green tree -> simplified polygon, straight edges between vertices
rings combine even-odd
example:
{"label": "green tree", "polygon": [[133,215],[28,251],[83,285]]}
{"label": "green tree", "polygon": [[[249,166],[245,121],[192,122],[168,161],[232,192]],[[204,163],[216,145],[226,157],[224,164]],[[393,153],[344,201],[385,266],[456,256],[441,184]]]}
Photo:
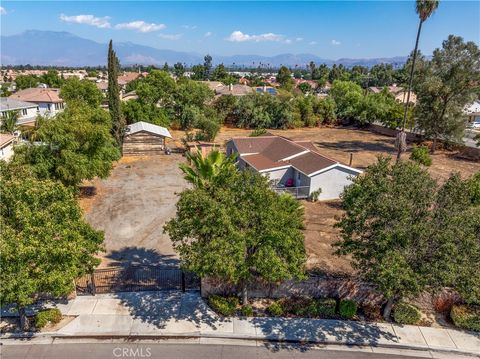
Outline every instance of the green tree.
{"label": "green tree", "polygon": [[312,88],[310,84],[306,82],[302,83],[298,86],[298,87],[303,94],[312,93]]}
{"label": "green tree", "polygon": [[17,122],[20,116],[19,111],[7,111],[0,119],[0,131],[3,132],[12,134],[16,131],[17,127]]}
{"label": "green tree", "polygon": [[180,62],[176,62],[178,63],[174,64],[174,74],[176,78],[178,78],[183,77],[185,72],[185,68],[183,64]]}
{"label": "green tree", "polygon": [[100,251],[104,233],[92,229],[85,221],[72,191],[58,182],[48,180],[42,181],[27,177],[15,178],[5,178],[4,173],[1,178],[2,198],[0,205],[0,223],[2,230],[0,241],[0,279],[3,287],[0,293],[0,305],[16,303],[19,312],[23,330],[28,330],[29,324],[25,312],[25,307],[33,303],[38,295],[47,293],[56,297],[65,296],[74,291],[74,279],[92,270],[100,261],[94,256]]}
{"label": "green tree", "polygon": [[38,77],[34,75],[20,75],[15,78],[16,90],[20,90],[28,88],[34,88],[38,86],[40,82],[39,81]]}
{"label": "green tree", "polygon": [[130,124],[141,121],[146,122],[165,127],[169,127],[171,119],[168,111],[153,104],[144,103],[137,100],[130,100],[126,102],[122,102],[122,111],[128,124]]}
{"label": "green tree", "polygon": [[434,153],[438,139],[454,142],[461,143],[466,124],[466,120],[461,110],[478,95],[478,84],[480,80],[480,50],[474,42],[464,42],[462,38],[451,35],[442,43],[442,49],[436,49],[431,60],[420,75],[421,81],[417,86],[417,104],[415,111],[416,122],[423,131],[426,137],[434,138],[431,150]]}
{"label": "green tree", "polygon": [[204,65],[203,63],[204,71],[204,80],[210,80],[211,76],[212,68],[212,58],[208,53],[204,58]]}
{"label": "green tree", "polygon": [[115,52],[113,49],[112,41],[110,39],[108,51],[108,101],[109,111],[112,122],[112,134],[116,141],[118,147],[121,151],[126,128],[126,122],[124,117],[121,112],[120,89],[118,84],[119,62]]}
{"label": "green tree", "polygon": [[48,85],[48,87],[54,88],[58,88],[62,86],[65,80],[60,76],[59,77],[58,71],[54,70],[48,70],[48,72],[40,76],[39,81]]}
{"label": "green tree", "polygon": [[388,64],[380,63],[382,64],[377,64],[373,66],[370,70],[370,84],[374,86],[382,87],[389,86],[393,84],[393,76],[394,72],[392,64]]}
{"label": "green tree", "polygon": [[162,69],[163,71],[168,73],[169,71],[169,67],[167,62],[166,61]]}
{"label": "green tree", "polygon": [[217,81],[221,81],[223,82],[228,76],[229,75],[224,65],[223,64],[219,64],[214,70],[211,76],[211,79]]}
{"label": "green tree", "polygon": [[431,208],[434,201],[436,183],[427,172],[411,161],[400,161],[391,167],[389,158],[379,158],[378,163],[368,167],[365,173],[356,177],[351,185],[347,187],[341,197],[344,214],[336,226],[341,229],[341,240],[335,243],[337,255],[352,255],[352,265],[363,279],[376,285],[388,300],[384,310],[384,319],[389,319],[392,306],[397,300],[420,293],[428,284],[430,266],[424,251],[425,241],[429,240],[430,228],[429,221]]}
{"label": "green tree", "polygon": [[402,131],[399,132],[397,136],[397,160],[399,160],[401,156],[402,152],[406,151],[406,138],[405,129],[407,121],[408,112],[408,108],[410,104],[410,98],[414,75],[416,58],[417,54],[420,36],[423,23],[429,18],[438,7],[439,1],[437,0],[416,0],[416,11],[419,17],[419,24],[416,38],[415,47],[413,52],[412,63],[410,71],[409,82],[407,93],[407,98],[405,103],[405,107],[402,127]]}
{"label": "green tree", "polygon": [[284,88],[287,90],[291,90],[293,87],[293,80],[291,75],[291,71],[285,66],[282,66],[279,70],[276,77],[276,81]]}
{"label": "green tree", "polygon": [[183,191],[177,204],[176,217],[169,221],[164,228],[172,240],[175,248],[180,255],[182,267],[201,276],[212,276],[236,284],[240,287],[244,304],[248,302],[248,284],[258,279],[268,283],[275,283],[289,279],[302,278],[306,259],[303,241],[303,209],[293,197],[286,195],[279,196],[270,189],[269,180],[260,174],[249,171],[237,172],[233,167],[226,171],[225,180],[208,188],[196,187]]}
{"label": "green tree", "polygon": [[310,77],[313,81],[314,77],[314,74],[316,69],[316,65],[314,61],[310,61],[310,64],[309,62],[308,66],[310,73]]}
{"label": "green tree", "polygon": [[341,81],[337,80],[333,82],[333,84],[330,92],[330,96],[335,100],[337,111],[337,117],[344,119],[355,119],[357,115],[358,108],[363,98],[363,94],[362,90],[360,86],[352,82],[348,81]]}
{"label": "green tree", "polygon": [[72,103],[72,104],[55,117],[55,121],[42,121],[36,133],[36,139],[43,144],[37,144],[29,143],[16,147],[11,161],[12,165],[26,167],[39,179],[57,179],[67,186],[78,186],[83,180],[98,177],[104,178],[108,176],[112,168],[112,161],[119,159],[119,153],[109,132],[111,124],[108,114],[102,108],[93,108],[82,102]]}
{"label": "green tree", "polygon": [[65,81],[61,88],[60,94],[61,98],[65,100],[68,103],[80,101],[84,102],[90,106],[94,108],[99,107],[103,99],[103,95],[93,82],[86,80],[79,80],[76,76]]}

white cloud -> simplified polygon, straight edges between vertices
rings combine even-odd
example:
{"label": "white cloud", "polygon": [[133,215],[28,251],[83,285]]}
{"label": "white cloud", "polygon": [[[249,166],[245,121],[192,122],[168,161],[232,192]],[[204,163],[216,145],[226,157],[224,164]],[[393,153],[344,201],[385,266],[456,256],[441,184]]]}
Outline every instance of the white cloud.
{"label": "white cloud", "polygon": [[195,25],[182,25],[182,28],[189,30],[194,30],[198,27]]}
{"label": "white cloud", "polygon": [[204,36],[204,37],[208,37],[212,36],[212,32],[209,31],[205,33]]}
{"label": "white cloud", "polygon": [[175,40],[179,40],[182,36],[182,34],[158,34],[158,38],[159,37],[163,39],[175,41]]}
{"label": "white cloud", "polygon": [[142,20],[136,20],[138,21],[134,21],[126,23],[121,23],[116,25],[115,27],[116,29],[120,29],[135,30],[144,33],[152,32],[161,30],[166,28],[166,25],[162,24],[148,23]]}
{"label": "white cloud", "polygon": [[332,41],[331,39],[331,44],[335,46],[340,45],[341,45],[341,42],[338,41],[333,39]]}
{"label": "white cloud", "polygon": [[110,17],[107,16],[103,17],[97,17],[93,15],[79,15],[69,16],[62,14],[60,16],[60,20],[68,23],[83,24],[93,26],[100,28],[110,28],[111,25],[109,21]]}
{"label": "white cloud", "polygon": [[315,45],[318,43],[316,41],[312,41],[308,44],[311,45]]}
{"label": "white cloud", "polygon": [[286,39],[285,42],[287,44],[291,44],[292,42],[292,40],[288,39]]}
{"label": "white cloud", "polygon": [[4,7],[0,6],[0,15],[6,15],[7,13],[6,9]]}
{"label": "white cloud", "polygon": [[257,42],[272,41],[279,42],[284,41],[284,36],[282,35],[272,33],[268,33],[257,35],[251,35],[245,34],[240,31],[233,31],[227,39],[228,41],[235,42]]}
{"label": "white cloud", "polygon": [[301,37],[297,37],[295,40],[295,41],[299,42],[305,40]]}

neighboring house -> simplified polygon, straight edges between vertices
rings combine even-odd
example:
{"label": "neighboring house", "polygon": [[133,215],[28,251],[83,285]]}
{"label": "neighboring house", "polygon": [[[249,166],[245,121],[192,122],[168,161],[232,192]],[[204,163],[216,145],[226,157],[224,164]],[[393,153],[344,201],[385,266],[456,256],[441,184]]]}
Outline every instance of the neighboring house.
{"label": "neighboring house", "polygon": [[18,112],[19,116],[17,123],[19,125],[26,125],[34,123],[39,112],[39,108],[37,104],[18,100],[11,98],[6,98],[2,97],[0,100],[0,113],[2,117],[6,116],[8,112]]}
{"label": "neighboring house", "polygon": [[[395,85],[385,87],[389,93],[393,95],[398,102],[405,103],[407,99],[407,92],[403,87]],[[373,86],[368,88],[368,91],[374,93],[378,93],[382,91],[384,87],[375,87]],[[415,104],[417,99],[416,98],[416,94],[412,92],[410,94],[410,103]]]}
{"label": "neighboring house", "polygon": [[63,111],[65,105],[63,100],[60,98],[59,94],[60,90],[53,88],[30,88],[21,90],[10,96],[9,98],[18,100],[37,104],[39,110],[39,114],[45,116],[53,116],[62,111]]}
{"label": "neighboring house", "polygon": [[337,199],[343,191],[345,186],[349,185],[352,181],[350,177],[360,175],[360,170],[347,166],[322,155],[311,141],[294,141],[284,137],[267,134],[259,137],[243,137],[230,139],[226,145],[228,156],[237,152],[238,156],[237,168],[242,169],[251,168],[271,179],[276,192],[287,192],[292,194],[297,198],[308,198],[314,192],[321,189],[319,199],[324,200]]}
{"label": "neighboring house", "polygon": [[216,150],[218,150],[220,146],[218,143],[202,141],[193,141],[185,143],[187,147],[189,153],[194,154],[198,152],[200,152],[204,157],[208,155],[211,151]]}
{"label": "neighboring house", "polygon": [[15,143],[16,137],[13,135],[0,133],[0,160],[2,160],[9,161],[9,160],[13,155],[13,146]]}
{"label": "neighboring house", "polygon": [[294,79],[295,87],[298,87],[300,84],[305,83],[306,83],[312,87],[312,89],[316,89],[318,86],[318,82],[314,80],[296,79]]}
{"label": "neighboring house", "polygon": [[130,92],[123,94],[121,94],[121,101],[125,102],[130,100],[134,100],[138,99],[138,94],[137,96],[136,91],[130,91]]}
{"label": "neighboring house", "polygon": [[467,105],[464,109],[464,114],[468,116],[468,119],[469,123],[480,122],[480,100],[479,100]]}
{"label": "neighboring house", "polygon": [[166,128],[145,122],[141,121],[127,126],[127,130],[125,136],[123,146],[123,155],[147,155],[160,154],[164,152],[166,143],[166,138],[173,138]]}
{"label": "neighboring house", "polygon": [[95,83],[97,88],[101,91],[104,96],[106,96],[108,92],[108,82],[106,81],[98,81]]}
{"label": "neighboring house", "polygon": [[118,76],[117,81],[118,79],[118,85],[123,88],[130,82],[135,80],[141,77],[142,76],[140,73],[136,72],[123,72],[123,74]]}
{"label": "neighboring house", "polygon": [[243,96],[254,92],[253,88],[246,85],[235,84],[235,85],[231,84],[229,85],[223,85],[219,86],[214,89],[216,95],[220,96],[224,95]]}

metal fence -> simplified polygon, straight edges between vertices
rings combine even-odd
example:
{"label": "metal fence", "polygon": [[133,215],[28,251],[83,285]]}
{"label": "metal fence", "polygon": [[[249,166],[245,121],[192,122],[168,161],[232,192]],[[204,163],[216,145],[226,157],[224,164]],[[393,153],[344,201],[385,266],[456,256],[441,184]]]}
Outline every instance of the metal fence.
{"label": "metal fence", "polygon": [[155,266],[130,266],[126,267],[115,267],[96,270],[92,273],[76,279],[76,290],[78,295],[83,295],[116,292],[139,291],[178,290],[184,291],[189,290],[200,290],[200,279],[194,274],[185,272],[179,269],[167,269]]}
{"label": "metal fence", "polygon": [[278,193],[287,193],[293,196],[297,199],[305,199],[309,197],[310,186],[299,186],[297,187],[274,187],[273,190]]}

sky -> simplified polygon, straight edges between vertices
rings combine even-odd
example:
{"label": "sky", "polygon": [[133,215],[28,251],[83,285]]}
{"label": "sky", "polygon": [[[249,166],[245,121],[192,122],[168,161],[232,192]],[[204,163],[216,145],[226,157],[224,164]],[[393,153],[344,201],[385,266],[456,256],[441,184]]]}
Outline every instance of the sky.
{"label": "sky", "polygon": [[[413,48],[419,19],[414,8],[414,0],[406,1],[318,1],[302,2],[298,1],[236,2],[217,1],[213,2],[101,1],[1,1],[1,35],[12,35],[28,30],[66,31],[105,44],[111,39],[115,42],[131,42],[163,49],[218,55],[246,55],[250,54],[270,56],[287,53],[300,54],[313,54],[327,59],[388,57],[408,55]],[[441,1],[438,9],[424,25],[420,45],[423,54],[430,54],[451,34],[462,36],[466,40],[480,43],[480,0],[470,1]]]}

